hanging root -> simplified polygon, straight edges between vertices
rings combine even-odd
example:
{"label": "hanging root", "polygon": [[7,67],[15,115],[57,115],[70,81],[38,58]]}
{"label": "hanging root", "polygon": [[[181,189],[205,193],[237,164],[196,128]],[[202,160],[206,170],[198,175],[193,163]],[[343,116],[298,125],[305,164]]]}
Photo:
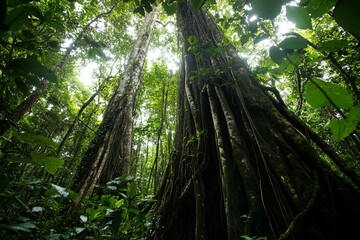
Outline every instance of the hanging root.
{"label": "hanging root", "polygon": [[282,234],[280,236],[278,240],[284,240],[289,239],[289,238],[295,231],[300,222],[308,215],[313,208],[315,204],[315,202],[320,191],[320,186],[318,173],[316,171],[315,176],[315,180],[312,195],[308,202],[303,211],[298,214],[290,224],[286,231]]}

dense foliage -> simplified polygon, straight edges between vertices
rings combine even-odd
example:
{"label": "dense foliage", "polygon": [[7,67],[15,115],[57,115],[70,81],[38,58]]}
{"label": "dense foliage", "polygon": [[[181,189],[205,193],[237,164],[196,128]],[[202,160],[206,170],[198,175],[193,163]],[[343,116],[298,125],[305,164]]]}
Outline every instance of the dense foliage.
{"label": "dense foliage", "polygon": [[[152,208],[165,173],[167,164],[171,156],[176,124],[178,79],[180,72],[169,63],[179,62],[182,43],[176,40],[175,26],[176,0],[159,1],[153,0],[132,1],[106,0],[0,0],[0,160],[0,236],[5,239],[141,239],[150,235],[156,221],[156,211]],[[214,57],[221,57],[220,49],[226,49],[228,44],[234,45],[239,55],[246,59],[254,77],[278,99],[282,98],[283,103],[300,118],[334,150],[357,177],[351,177],[316,143],[312,143],[322,158],[326,159],[336,173],[354,185],[359,177],[360,141],[359,137],[360,105],[360,17],[358,13],[360,2],[356,0],[303,0],[299,1],[279,0],[190,0],[194,9],[208,8],[227,38],[219,48],[199,43],[195,36],[190,36],[187,40],[190,45],[189,50],[200,58],[204,52]],[[148,63],[142,74],[142,84],[138,90],[136,96],[131,168],[130,174],[116,178],[104,185],[96,187],[93,194],[85,199],[76,211],[69,211],[69,205],[78,198],[78,194],[71,190],[80,161],[95,135],[111,97],[123,73],[139,28],[144,16],[158,4],[162,6],[148,55]],[[90,86],[83,83],[79,76],[80,70],[89,63],[96,63],[97,68],[93,71],[94,83]],[[244,236],[244,239],[264,239],[254,237]],[[207,69],[203,69],[204,76],[210,75]],[[196,141],[199,136],[195,136],[187,142]]]}

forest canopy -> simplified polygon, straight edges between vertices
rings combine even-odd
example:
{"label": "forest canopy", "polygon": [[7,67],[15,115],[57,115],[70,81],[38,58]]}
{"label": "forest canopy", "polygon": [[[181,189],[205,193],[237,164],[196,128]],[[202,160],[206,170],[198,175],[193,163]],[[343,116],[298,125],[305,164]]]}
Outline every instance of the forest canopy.
{"label": "forest canopy", "polygon": [[356,219],[360,214],[360,105],[360,2],[356,0],[115,0],[0,0],[0,236],[5,239],[298,239],[348,239],[356,235]]}

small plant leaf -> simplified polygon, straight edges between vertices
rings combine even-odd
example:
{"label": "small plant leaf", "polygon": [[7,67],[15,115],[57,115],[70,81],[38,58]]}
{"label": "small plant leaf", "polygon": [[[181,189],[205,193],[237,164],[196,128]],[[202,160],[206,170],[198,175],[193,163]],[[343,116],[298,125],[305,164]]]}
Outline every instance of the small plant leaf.
{"label": "small plant leaf", "polygon": [[296,65],[298,65],[302,62],[304,57],[302,57],[304,56],[296,52],[292,52],[294,53],[289,54],[289,56],[288,56],[292,63]]}
{"label": "small plant leaf", "polygon": [[190,37],[189,35],[188,42],[191,44],[189,45],[193,45],[197,43],[197,39],[196,36],[192,35]]}
{"label": "small plant leaf", "polygon": [[330,121],[330,126],[332,130],[334,139],[337,141],[339,141],[351,134],[356,128],[359,123],[360,119],[360,106],[358,106],[354,108],[347,114],[347,119],[335,119]]}
{"label": "small plant leaf", "polygon": [[338,0],[311,0],[308,5],[307,8],[312,18],[316,18],[321,16],[327,12],[328,12],[334,7]]}
{"label": "small plant leaf", "polygon": [[138,13],[143,16],[145,16],[145,11],[143,7],[141,6],[138,7],[134,9],[134,13]]}
{"label": "small plant leaf", "polygon": [[297,37],[290,37],[285,39],[278,45],[282,48],[285,49],[298,50],[306,47],[307,45],[306,39],[305,41],[304,39]]}
{"label": "small plant leaf", "polygon": [[27,76],[29,76],[33,75],[39,78],[39,80],[45,79],[51,82],[56,83],[57,83],[57,78],[55,74],[50,70],[40,63],[35,56],[29,56],[31,57],[23,58],[19,58],[14,60],[9,63],[8,68],[9,68],[18,75],[24,76],[25,80]]}
{"label": "small plant leaf", "polygon": [[172,15],[176,13],[177,9],[177,1],[176,1],[173,3],[163,2],[162,5],[163,8],[168,15]]}
{"label": "small plant leaf", "polygon": [[40,135],[38,135],[31,133],[24,133],[14,132],[14,136],[18,139],[24,142],[33,146],[39,145],[44,146],[50,146],[56,148],[58,147],[58,144],[50,139]]}
{"label": "small plant leaf", "polygon": [[61,196],[65,197],[69,196],[69,193],[67,189],[63,187],[59,186],[55,184],[51,184],[52,186],[53,187],[54,187]]}
{"label": "small plant leaf", "polygon": [[270,58],[276,63],[280,65],[282,63],[283,59],[282,51],[277,47],[276,46],[272,46],[271,48],[270,46],[269,52]]}
{"label": "small plant leaf", "polygon": [[337,23],[347,31],[352,32],[358,34],[360,34],[360,16],[359,12],[360,6],[360,1],[354,0],[342,0],[337,3],[337,4],[333,12],[333,17]]}
{"label": "small plant leaf", "polygon": [[261,18],[266,19],[274,19],[281,11],[281,7],[282,5],[281,0],[252,0],[251,3],[253,9],[256,15]]}
{"label": "small plant leaf", "polygon": [[348,46],[349,42],[345,40],[327,40],[329,41],[325,41],[319,44],[318,50],[321,51],[332,52],[336,52]]}
{"label": "small plant leaf", "polygon": [[290,6],[286,6],[286,15],[289,21],[294,22],[297,28],[304,29],[312,29],[311,19],[310,19],[308,11],[303,7]]}
{"label": "small plant leaf", "polygon": [[267,34],[259,34],[254,40],[254,44],[256,44],[268,38],[270,36]]}
{"label": "small plant leaf", "polygon": [[84,215],[80,215],[80,218],[82,222],[86,223],[88,221],[88,217]]}
{"label": "small plant leaf", "polygon": [[30,229],[36,228],[36,225],[32,223],[28,222],[23,222],[25,223],[19,223],[8,225],[9,228],[13,230],[18,231],[30,232],[32,230]]}
{"label": "small plant leaf", "polygon": [[[314,78],[306,84],[305,97],[307,101],[312,107],[316,108],[324,106],[331,106],[331,103],[325,95],[326,94],[337,107],[342,109],[346,109],[350,108],[353,104],[353,100],[351,95],[343,88],[338,85],[315,78]],[[324,93],[318,88],[320,87],[324,92]]]}
{"label": "small plant leaf", "polygon": [[49,157],[43,154],[42,154],[35,152],[31,152],[30,155],[33,159],[40,161],[44,166],[45,170],[51,174],[55,174],[56,170],[61,166],[65,163],[64,162],[62,159],[54,157]]}
{"label": "small plant leaf", "polygon": [[192,2],[192,3],[194,10],[196,10],[200,9],[203,4],[204,4],[205,0],[191,0]]}

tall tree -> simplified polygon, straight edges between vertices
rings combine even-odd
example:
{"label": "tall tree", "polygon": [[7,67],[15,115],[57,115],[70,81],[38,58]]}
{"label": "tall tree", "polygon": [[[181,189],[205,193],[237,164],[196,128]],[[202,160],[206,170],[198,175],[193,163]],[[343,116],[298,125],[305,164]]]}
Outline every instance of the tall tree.
{"label": "tall tree", "polygon": [[357,235],[357,225],[355,220],[360,213],[360,202],[359,193],[331,170],[327,163],[319,157],[310,144],[273,104],[280,102],[271,96],[249,72],[232,45],[227,42],[217,24],[204,7],[194,10],[190,2],[178,1],[177,18],[183,44],[181,79],[178,98],[178,121],[174,143],[174,150],[158,195],[158,206],[161,212],[151,239],[240,239],[244,236],[266,236],[270,239],[347,239]]}
{"label": "tall tree", "polygon": [[128,60],[127,64],[117,87],[110,101],[104,114],[103,120],[80,164],[74,182],[74,189],[81,195],[79,200],[91,193],[95,184],[103,184],[116,177],[129,172],[131,156],[131,146],[133,127],[133,110],[136,92],[141,82],[141,75],[152,33],[158,7],[155,7],[151,13],[146,14],[144,21],[139,31]]}

